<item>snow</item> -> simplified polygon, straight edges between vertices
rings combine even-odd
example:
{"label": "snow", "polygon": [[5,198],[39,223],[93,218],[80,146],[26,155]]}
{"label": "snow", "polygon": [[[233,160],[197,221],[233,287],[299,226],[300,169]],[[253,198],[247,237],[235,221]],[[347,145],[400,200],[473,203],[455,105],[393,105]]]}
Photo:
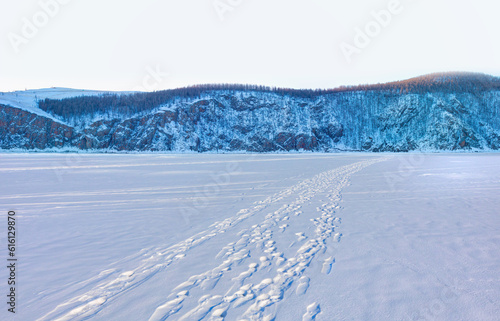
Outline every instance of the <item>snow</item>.
{"label": "snow", "polygon": [[[132,114],[116,109],[107,112],[79,113],[65,119],[67,125],[73,128],[76,136],[86,137],[88,144],[101,150],[121,150],[172,151],[179,153],[189,151],[286,151],[303,149],[318,151],[407,151],[416,150],[432,152],[437,151],[492,151],[500,149],[500,93],[494,90],[476,93],[457,92],[453,93],[437,92],[422,94],[397,94],[384,91],[350,92],[323,95],[312,98],[303,98],[269,92],[238,91],[234,92],[220,90],[202,93],[198,98],[178,96],[151,109]],[[98,95],[106,92],[85,91],[70,89],[53,88],[42,90],[8,93],[0,93],[1,102],[59,121],[57,115],[49,115],[36,107],[36,99],[51,98],[63,98],[82,95]],[[32,130],[23,127],[21,131],[27,134],[21,137],[5,132],[2,142],[3,149],[22,148],[52,148],[63,140],[65,148],[81,146],[81,139],[52,139],[60,129],[48,123],[44,134],[50,139],[36,144],[28,140]],[[14,126],[20,126],[15,118],[10,118]],[[117,92],[113,94],[125,94],[128,92]]]}
{"label": "snow", "polygon": [[[18,311],[13,319],[5,307],[0,313],[1,320],[345,320],[497,320],[500,313],[500,245],[498,209],[500,205],[500,163],[498,154],[281,154],[253,155],[184,154],[180,155],[15,154],[0,154],[1,208],[17,212],[19,272]],[[0,279],[7,279],[6,268],[0,270]],[[6,282],[2,282],[1,292],[6,293]],[[1,233],[4,245],[6,233]]]}
{"label": "snow", "polygon": [[50,99],[62,99],[81,96],[89,96],[100,95],[108,93],[119,94],[129,94],[133,92],[110,92],[90,90],[77,89],[53,87],[54,88],[49,88],[29,90],[22,91],[4,92],[0,92],[0,104],[4,104],[30,112],[53,120],[60,123],[65,124],[64,122],[50,114],[38,108],[37,100],[49,98]]}

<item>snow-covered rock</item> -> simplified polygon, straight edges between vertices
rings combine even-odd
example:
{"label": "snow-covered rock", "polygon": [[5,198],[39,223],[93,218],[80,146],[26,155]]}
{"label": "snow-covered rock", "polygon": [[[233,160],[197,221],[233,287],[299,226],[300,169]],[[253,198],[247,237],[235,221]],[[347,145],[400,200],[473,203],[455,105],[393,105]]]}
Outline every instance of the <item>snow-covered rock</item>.
{"label": "snow-covered rock", "polygon": [[[440,88],[431,90],[407,89],[408,83],[397,83],[391,88],[378,86],[341,91],[328,91],[308,96],[291,92],[267,90],[207,90],[196,96],[180,95],[159,104],[154,108],[134,114],[116,112],[95,114],[77,113],[65,118],[55,113],[50,114],[33,105],[29,100],[12,103],[7,99],[0,100],[0,149],[27,149],[72,148],[87,150],[204,152],[245,151],[260,152],[306,150],[313,151],[383,151],[400,152],[416,150],[431,151],[474,150],[498,150],[500,146],[500,93],[497,77],[494,85],[489,87],[479,83],[482,90],[458,89],[440,84]],[[62,98],[71,97],[67,92]],[[436,77],[433,81],[445,81]],[[421,84],[416,81],[410,83]]]}

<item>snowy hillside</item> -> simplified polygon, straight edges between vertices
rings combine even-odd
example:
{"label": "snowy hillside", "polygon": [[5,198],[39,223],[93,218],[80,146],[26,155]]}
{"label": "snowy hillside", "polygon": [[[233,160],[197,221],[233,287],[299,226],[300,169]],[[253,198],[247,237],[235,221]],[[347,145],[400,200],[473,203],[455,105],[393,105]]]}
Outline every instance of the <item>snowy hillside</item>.
{"label": "snowy hillside", "polygon": [[[0,107],[0,122],[4,125],[0,132],[0,149],[65,149],[97,151],[170,151],[178,152],[239,151],[265,152],[302,150],[317,151],[385,151],[398,152],[416,150],[431,151],[480,150],[498,150],[500,146],[500,79],[491,76],[472,74],[440,75],[427,76],[388,84],[319,91],[273,89],[247,86],[195,87],[162,92],[95,96],[91,91],[86,96],[67,98],[77,92],[70,91],[43,93],[32,92],[23,100],[4,100],[4,105]],[[33,94],[40,98],[39,106],[34,106]]]}
{"label": "snowy hillside", "polygon": [[11,106],[57,121],[53,116],[38,108],[38,100],[49,98],[50,99],[62,99],[83,96],[91,96],[100,95],[107,92],[75,89],[65,88],[58,88],[55,87],[51,88],[8,92],[0,93],[0,104]]}

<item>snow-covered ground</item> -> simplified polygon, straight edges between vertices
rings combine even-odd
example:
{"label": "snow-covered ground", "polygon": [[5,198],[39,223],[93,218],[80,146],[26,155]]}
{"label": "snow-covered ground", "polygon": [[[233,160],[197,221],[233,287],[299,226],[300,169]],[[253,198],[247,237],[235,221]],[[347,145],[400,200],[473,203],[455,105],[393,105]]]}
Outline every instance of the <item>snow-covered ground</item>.
{"label": "snow-covered ground", "polygon": [[[6,215],[8,210],[16,210],[18,234],[17,314],[12,318],[5,303],[0,314],[2,320],[326,320],[497,320],[500,311],[500,155],[496,154],[380,154],[198,155],[0,154],[0,202],[4,225],[0,234],[2,244],[6,244]],[[1,295],[7,295],[7,268],[0,270]],[[5,264],[6,250],[1,254]]]}
{"label": "snow-covered ground", "polygon": [[52,99],[62,99],[81,96],[91,96],[100,95],[108,93],[119,94],[129,94],[134,92],[112,92],[89,90],[53,87],[53,88],[36,89],[30,90],[7,92],[0,92],[0,104],[3,104],[18,108],[53,120],[61,123],[65,123],[39,108],[37,101],[42,100],[47,98]]}

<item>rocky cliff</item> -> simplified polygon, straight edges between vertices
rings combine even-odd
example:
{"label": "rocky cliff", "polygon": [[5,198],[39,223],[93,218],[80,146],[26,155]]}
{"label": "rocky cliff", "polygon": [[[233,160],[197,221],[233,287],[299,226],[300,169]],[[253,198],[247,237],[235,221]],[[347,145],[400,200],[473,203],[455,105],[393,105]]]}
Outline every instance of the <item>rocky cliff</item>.
{"label": "rocky cliff", "polygon": [[318,92],[313,95],[303,95],[293,92],[266,90],[224,89],[217,90],[207,89],[194,96],[177,94],[166,101],[161,101],[151,108],[134,113],[120,113],[119,109],[112,112],[78,113],[67,113],[64,117],[46,109],[53,117],[49,118],[18,107],[0,105],[0,149],[73,149],[99,151],[194,151],[198,152],[217,151],[250,151],[259,152],[304,150],[315,151],[389,151],[400,152],[416,150],[431,151],[475,150],[498,150],[500,146],[500,91],[498,78],[479,79],[469,87],[454,87],[434,76],[433,82],[439,82],[440,86],[428,87],[414,85],[417,81],[333,91]]}

